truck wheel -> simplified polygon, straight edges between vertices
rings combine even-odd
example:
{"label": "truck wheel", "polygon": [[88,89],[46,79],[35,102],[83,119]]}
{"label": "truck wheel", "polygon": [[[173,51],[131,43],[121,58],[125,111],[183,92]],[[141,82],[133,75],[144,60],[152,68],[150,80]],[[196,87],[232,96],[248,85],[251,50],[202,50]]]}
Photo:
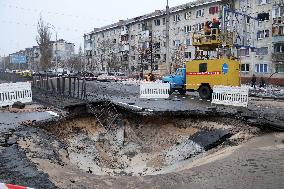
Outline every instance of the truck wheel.
{"label": "truck wheel", "polygon": [[186,94],[186,90],[182,89],[180,89],[178,90],[181,95],[185,95]]}
{"label": "truck wheel", "polygon": [[203,99],[211,99],[212,93],[210,87],[206,86],[208,85],[204,85],[200,87],[199,90],[199,96]]}

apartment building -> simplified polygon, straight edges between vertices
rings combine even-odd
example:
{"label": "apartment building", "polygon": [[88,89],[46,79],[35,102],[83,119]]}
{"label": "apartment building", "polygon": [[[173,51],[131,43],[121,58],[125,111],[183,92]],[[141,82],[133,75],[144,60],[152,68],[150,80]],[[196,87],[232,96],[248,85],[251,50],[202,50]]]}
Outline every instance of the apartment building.
{"label": "apartment building", "polygon": [[[241,65],[241,73],[243,82],[249,82],[253,74],[259,78],[261,77],[266,78],[266,82],[280,85],[284,85],[284,64],[282,63],[284,60],[282,53],[284,41],[283,35],[284,13],[283,0],[238,0],[234,3],[236,11],[244,13],[252,17],[257,19],[257,25],[255,25],[255,33],[253,34],[256,38],[253,46],[245,45],[237,49],[237,55],[240,59]],[[246,26],[250,25],[248,21]]]}
{"label": "apartment building", "polygon": [[75,44],[73,43],[68,42],[63,39],[60,39],[56,41],[52,41],[53,61],[55,61],[57,55],[57,58],[58,62],[62,63],[67,60],[71,57],[74,56],[75,52]]}
{"label": "apartment building", "polygon": [[[258,78],[263,77],[270,83],[284,84],[283,62],[284,58],[283,17],[283,0],[236,0],[232,1],[224,0],[198,0],[193,2],[171,8],[169,21],[170,31],[169,35],[170,37],[170,61],[174,68],[183,66],[184,62],[195,58],[192,43],[192,38],[193,32],[202,31],[205,22],[214,18],[219,18],[222,22],[222,10],[224,5],[229,7],[236,11],[249,16],[243,16],[243,20],[248,20],[244,23],[238,23],[238,19],[235,19],[234,24],[238,31],[243,31],[237,38],[235,34],[233,53],[241,61],[241,74],[243,83],[248,82],[254,73]],[[154,74],[164,74],[166,71],[166,10],[156,10],[154,12],[134,18],[120,21],[111,25],[100,28],[96,28],[89,33],[84,35],[84,43],[86,59],[86,69],[100,72],[113,71],[123,71],[130,74],[140,73],[142,66],[144,73],[150,72],[151,61]],[[231,31],[236,34],[236,31],[231,24]],[[238,42],[238,38],[243,38],[242,42]],[[210,56],[213,57],[217,54],[211,53]],[[250,21],[252,17],[255,21]],[[251,22],[255,22],[252,27]],[[234,15],[230,16],[233,20]]]}
{"label": "apartment building", "polygon": [[[100,72],[113,71],[122,71],[131,74],[140,72],[141,65],[145,73],[150,71],[152,61],[152,68],[155,74],[163,74],[166,70],[166,10],[157,10],[152,13],[126,20],[122,20],[111,25],[100,28],[95,28],[94,31],[84,35],[84,43],[86,59],[86,65],[87,69]],[[219,17],[222,9],[222,0],[201,0],[178,6],[170,9],[170,17],[169,21],[170,29],[169,35],[170,41],[170,57],[173,67],[183,66],[184,61],[194,59],[194,47],[191,46],[191,40],[193,32],[197,30],[199,31],[203,30],[204,23],[209,20]]]}

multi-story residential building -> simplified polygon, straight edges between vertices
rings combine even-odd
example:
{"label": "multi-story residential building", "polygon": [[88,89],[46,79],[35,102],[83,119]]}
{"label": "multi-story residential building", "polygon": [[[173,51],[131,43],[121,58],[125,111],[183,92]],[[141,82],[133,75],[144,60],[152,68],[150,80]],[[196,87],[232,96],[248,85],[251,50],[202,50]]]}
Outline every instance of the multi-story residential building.
{"label": "multi-story residential building", "polygon": [[75,52],[75,47],[74,43],[70,43],[65,41],[66,40],[60,39],[56,41],[54,41],[52,43],[53,61],[55,61],[57,55],[57,61],[61,64],[63,65],[65,61],[69,59],[69,58],[74,56]]}
{"label": "multi-story residential building", "polygon": [[[195,49],[192,45],[192,36],[194,32],[199,32],[203,30],[205,22],[217,17],[222,21],[223,12],[222,11],[224,6],[229,7],[235,11],[243,13],[243,23],[239,23],[237,18],[234,24],[242,34],[234,39],[235,45],[232,51],[236,57],[240,59],[241,65],[241,74],[243,82],[248,82],[254,73],[258,77],[265,77],[268,83],[284,84],[283,62],[284,38],[282,40],[283,30],[283,0],[198,0],[193,2],[178,6],[170,9],[169,25],[170,29],[169,34],[170,42],[169,47],[170,61],[174,67],[182,66],[184,62],[195,58]],[[96,28],[91,32],[84,35],[85,44],[86,68],[95,71],[124,71],[128,73],[139,73],[141,66],[145,72],[150,72],[151,61],[153,64],[152,69],[157,73],[163,74],[166,70],[166,10],[156,10],[155,12],[134,18],[120,21],[111,25],[100,28]],[[236,33],[232,25],[230,25],[232,32]],[[243,38],[242,42],[238,42],[238,38]],[[217,56],[213,52],[210,56]],[[252,17],[254,21],[250,21]]]}
{"label": "multi-story residential building", "polygon": [[[234,5],[237,12],[241,12],[252,17],[257,18],[257,23],[254,27],[256,32],[252,34],[256,37],[253,46],[243,46],[237,49],[238,53],[237,54],[240,59],[241,63],[241,73],[243,82],[249,82],[253,74],[257,77],[262,77],[267,79],[265,80],[269,83],[284,85],[284,64],[281,63],[284,59],[282,55],[282,44],[284,44],[283,32],[281,32],[281,27],[283,30],[284,23],[283,4],[283,0],[236,0]],[[249,21],[247,21],[246,28],[249,24]]]}
{"label": "multi-story residential building", "polygon": [[[96,71],[124,71],[128,73],[139,73],[142,64],[145,72],[150,72],[151,59],[152,60],[154,73],[165,73],[166,69],[166,10],[156,10],[155,12],[127,20],[121,20],[114,24],[100,28],[95,28],[94,31],[84,35],[85,43],[85,53],[87,62],[86,64],[87,68]],[[183,62],[194,58],[194,47],[191,46],[191,40],[193,32],[197,30],[202,30],[205,22],[214,18],[218,18],[223,4],[221,0],[201,0],[171,8],[169,21],[170,29],[169,35],[170,41],[169,47],[170,51],[170,60],[174,66],[181,66]]]}

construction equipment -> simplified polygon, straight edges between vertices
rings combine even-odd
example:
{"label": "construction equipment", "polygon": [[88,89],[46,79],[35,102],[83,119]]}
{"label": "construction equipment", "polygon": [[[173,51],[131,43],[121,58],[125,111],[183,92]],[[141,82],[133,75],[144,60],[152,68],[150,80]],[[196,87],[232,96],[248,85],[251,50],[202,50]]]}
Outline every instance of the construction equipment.
{"label": "construction equipment", "polygon": [[[192,44],[195,48],[195,59],[190,61],[186,62],[186,68],[177,68],[175,75],[172,75],[163,77],[163,83],[171,83],[171,88],[170,93],[176,90],[178,90],[180,94],[184,94],[188,91],[198,91],[201,98],[204,99],[210,99],[212,95],[213,90],[212,90],[215,85],[232,86],[240,86],[239,67],[239,62],[232,56],[231,49],[233,45],[233,33],[225,31],[226,30],[221,31],[219,27],[220,23],[218,19],[213,19],[213,21],[207,21],[204,25],[203,31],[195,32],[193,35],[192,40]],[[215,53],[215,57],[213,59],[211,55]]]}

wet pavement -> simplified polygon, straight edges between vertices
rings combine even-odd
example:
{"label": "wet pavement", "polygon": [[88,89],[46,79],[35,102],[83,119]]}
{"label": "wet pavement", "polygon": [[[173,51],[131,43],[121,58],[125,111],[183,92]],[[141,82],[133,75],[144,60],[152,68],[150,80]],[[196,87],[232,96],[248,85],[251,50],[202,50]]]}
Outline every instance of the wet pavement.
{"label": "wet pavement", "polygon": [[18,138],[26,128],[25,129],[20,125],[24,121],[39,121],[48,119],[52,119],[53,116],[47,112],[40,112],[18,113],[0,112],[0,167],[1,165],[0,174],[0,183],[7,183],[20,185],[39,188],[45,189],[49,189],[56,188],[54,184],[49,180],[48,175],[38,170],[35,164],[28,160],[25,153],[19,148],[18,143]]}

